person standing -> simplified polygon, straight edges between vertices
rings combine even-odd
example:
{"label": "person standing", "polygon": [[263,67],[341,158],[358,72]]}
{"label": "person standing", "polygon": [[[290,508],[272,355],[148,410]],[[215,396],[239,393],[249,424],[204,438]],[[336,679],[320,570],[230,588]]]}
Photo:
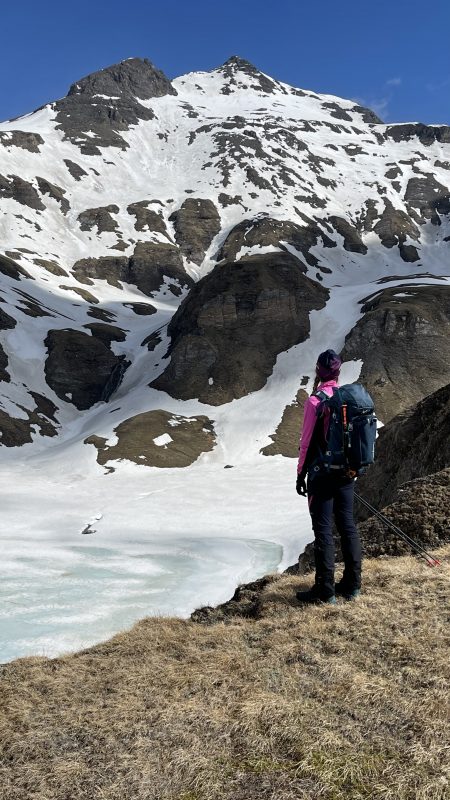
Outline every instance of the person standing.
{"label": "person standing", "polygon": [[[296,598],[303,603],[336,603],[336,593],[351,601],[359,596],[361,584],[361,542],[353,519],[354,478],[341,473],[335,473],[309,469],[314,461],[325,449],[330,412],[326,405],[321,409],[322,400],[319,394],[331,396],[338,383],[342,360],[334,350],[329,349],[320,354],[317,361],[314,391],[305,404],[303,425],[300,439],[296,486],[297,494],[307,496],[314,534],[315,582],[310,590],[296,592]],[[333,515],[340,538],[345,568],[342,580],[335,585],[334,575],[335,567],[335,550],[333,534]]]}

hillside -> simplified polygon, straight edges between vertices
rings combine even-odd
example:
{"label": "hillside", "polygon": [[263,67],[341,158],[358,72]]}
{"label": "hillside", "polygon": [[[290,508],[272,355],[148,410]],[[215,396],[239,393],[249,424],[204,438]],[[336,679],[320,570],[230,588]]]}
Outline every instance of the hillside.
{"label": "hillside", "polygon": [[431,569],[412,557],[366,561],[363,595],[358,602],[329,607],[298,608],[293,591],[311,579],[274,575],[261,596],[259,619],[234,618],[226,624],[204,625],[174,619],[148,618],[104,644],[62,659],[23,659],[1,667],[0,770],[0,797],[5,800],[76,798],[80,800],[206,800],[298,799],[351,800],[444,800],[449,797],[450,763],[448,624],[450,547],[438,552],[444,560],[442,568]]}

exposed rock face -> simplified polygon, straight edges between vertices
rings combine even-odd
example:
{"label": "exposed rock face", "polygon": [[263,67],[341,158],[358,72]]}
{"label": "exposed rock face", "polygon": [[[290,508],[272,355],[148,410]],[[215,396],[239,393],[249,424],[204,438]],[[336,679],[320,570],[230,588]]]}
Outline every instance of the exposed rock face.
{"label": "exposed rock face", "polygon": [[91,74],[71,86],[68,95],[54,104],[58,127],[64,131],[65,138],[81,148],[81,152],[86,155],[97,155],[101,152],[99,148],[112,146],[126,149],[128,145],[124,138],[120,135],[120,131],[126,131],[141,120],[148,120],[154,118],[154,112],[138,101],[171,94],[175,95],[176,91],[166,76],[146,59],[128,59],[128,60]]}
{"label": "exposed rock face", "polygon": [[4,350],[2,345],[0,343],[0,382],[5,382],[10,383],[11,378],[7,370],[8,362],[8,357]]}
{"label": "exposed rock face", "polygon": [[431,392],[441,387],[449,377],[447,367],[450,357],[450,288],[446,286],[412,286],[384,289],[364,302],[362,309],[364,315],[346,338],[342,356],[346,360],[362,358],[364,362],[360,379],[373,397],[377,414],[382,421],[386,422],[400,412],[416,403]]}
{"label": "exposed rock face", "polygon": [[[406,534],[428,550],[432,550],[450,540],[450,529],[448,523],[448,499],[450,495],[450,467],[433,474],[413,480],[403,485],[393,497],[393,503],[383,508],[383,514]],[[397,536],[375,517],[371,517],[358,526],[365,553],[370,556],[389,555],[403,555],[411,552],[410,546]],[[449,428],[447,423],[447,433]]]}
{"label": "exposed rock face", "polygon": [[12,317],[0,306],[0,330],[12,329],[17,325],[17,321]]}
{"label": "exposed rock face", "polygon": [[309,311],[324,307],[328,294],[326,290],[303,275],[297,260],[284,252],[244,258],[237,263],[221,264],[195,285],[170,322],[168,332],[171,337],[170,365],[151,385],[181,399],[198,397],[201,402],[218,405],[243,396],[262,387],[271,373],[278,354],[305,339],[309,331]]}
{"label": "exposed rock face", "polygon": [[79,409],[86,409],[100,401],[107,401],[120,384],[124,373],[129,364],[123,356],[117,356],[99,339],[77,330],[50,330],[44,342],[48,350],[48,356],[45,363],[45,375],[47,383],[61,399],[72,403]]}
{"label": "exposed rock face", "polygon": [[117,214],[119,211],[119,206],[112,204],[105,207],[102,207],[87,209],[78,215],[78,219],[80,223],[80,227],[82,231],[92,230],[95,226],[97,229],[97,233],[108,232],[114,232],[118,227],[118,223],[111,215],[112,213]]}
{"label": "exposed rock face", "polygon": [[412,220],[405,212],[395,209],[391,202],[384,198],[385,208],[381,217],[377,223],[373,226],[373,230],[377,233],[383,245],[389,249],[398,244],[401,257],[406,261],[415,261],[419,259],[417,251],[414,246],[405,244],[407,236],[418,241],[420,234],[418,228]]}
{"label": "exposed rock face", "polygon": [[67,272],[56,262],[52,260],[42,259],[38,258],[34,258],[32,262],[36,264],[52,274],[59,276],[69,277]]}
{"label": "exposed rock face", "polygon": [[60,187],[41,177],[36,178],[41,193],[46,194],[53,198],[60,204],[61,212],[65,215],[70,209],[69,201],[64,196],[67,192]]}
{"label": "exposed rock face", "polygon": [[125,341],[126,337],[126,332],[116,326],[109,325],[105,323],[99,322],[97,323],[89,323],[83,326],[91,331],[92,336],[97,338],[106,345],[109,349],[112,341]]}
{"label": "exposed rock face", "polygon": [[153,315],[151,314],[157,313],[157,309],[149,303],[131,302],[129,303],[124,303],[124,306],[131,309],[136,315],[143,316]]}
{"label": "exposed rock face", "polygon": [[436,180],[432,174],[427,174],[426,176],[418,178],[413,178],[409,180],[405,194],[405,201],[413,210],[417,210],[423,221],[430,219],[431,223],[435,225],[441,225],[439,214],[445,215],[450,214],[450,195],[448,189]]}
{"label": "exposed rock face", "polygon": [[180,209],[171,215],[170,220],[174,222],[175,232],[175,239],[183,254],[190,261],[200,265],[213,239],[219,232],[221,227],[219,214],[213,202],[207,199],[190,198],[184,201]]}
{"label": "exposed rock face", "polygon": [[[362,495],[373,505],[378,508],[384,507],[393,501],[399,486],[408,481],[434,473],[450,466],[450,383],[427,397],[414,407],[393,418],[387,425],[380,430],[376,445],[376,461],[365,476],[358,480]],[[445,504],[448,510],[449,495]]]}
{"label": "exposed rock face", "polygon": [[170,238],[163,218],[161,214],[153,210],[148,208],[149,201],[144,200],[130,204],[127,208],[127,213],[136,216],[135,229],[139,231],[144,231],[146,230],[160,233],[169,238]]}
{"label": "exposed rock face", "polygon": [[22,276],[31,279],[32,279],[28,272],[20,265],[14,260],[7,256],[0,254],[0,273],[6,276],[15,280],[20,281]]}
{"label": "exposed rock face", "polygon": [[64,159],[64,162],[68,169],[70,174],[75,180],[79,181],[83,176],[87,176],[88,173],[79,165],[69,159]]}
{"label": "exposed rock face", "polygon": [[231,94],[237,88],[252,88],[264,93],[270,94],[280,87],[280,84],[259,71],[252,63],[237,56],[233,56],[222,65],[220,70],[228,80],[228,85],[224,87],[223,93]]}
{"label": "exposed rock face", "polygon": [[359,233],[356,227],[350,224],[346,219],[336,216],[331,216],[329,220],[335,229],[344,239],[344,249],[348,251],[363,254],[367,254],[367,247],[363,242]]}
{"label": "exposed rock face", "polygon": [[36,210],[45,210],[45,206],[42,201],[35,187],[30,182],[23,179],[16,175],[12,175],[6,176],[0,175],[0,198],[12,199],[21,204]]}
{"label": "exposed rock face", "polygon": [[157,409],[137,415],[121,423],[114,431],[118,439],[117,444],[109,446],[107,440],[93,435],[84,441],[88,444],[93,444],[98,448],[97,462],[105,466],[110,461],[126,459],[142,465],[166,468],[184,467],[193,463],[204,452],[212,450],[215,444],[214,426],[207,416],[185,417]]}
{"label": "exposed rock face", "polygon": [[309,396],[304,389],[299,389],[294,402],[287,406],[284,411],[280,422],[274,434],[270,436],[272,443],[259,451],[264,455],[270,456],[279,454],[288,457],[294,458],[298,457],[299,437],[303,422],[304,405]]}
{"label": "exposed rock face", "polygon": [[181,255],[179,249],[173,245],[169,244],[149,242],[141,242],[136,245],[134,253],[129,262],[130,283],[134,284],[145,294],[150,296],[164,284],[165,277],[169,279],[169,289],[175,294],[180,294],[180,286],[193,286],[193,281],[185,272]]}
{"label": "exposed rock face", "polygon": [[387,127],[385,133],[386,138],[392,138],[395,142],[407,141],[415,137],[424,145],[428,146],[432,144],[436,141],[443,143],[450,143],[450,126],[428,126],[421,123],[416,124],[399,124]]}
{"label": "exposed rock face", "polygon": [[20,405],[21,410],[27,414],[27,418],[20,417],[16,418],[11,416],[2,409],[0,409],[0,446],[15,447],[32,442],[32,434],[38,431],[41,436],[52,437],[57,435],[59,424],[55,415],[57,411],[56,406],[50,400],[35,392],[29,393],[35,404],[35,408],[31,410]]}
{"label": "exposed rock face", "polygon": [[109,284],[120,288],[120,283],[129,283],[137,286],[142,293],[151,296],[160,289],[166,279],[168,279],[168,288],[175,294],[181,294],[180,286],[192,286],[194,282],[185,272],[181,255],[179,249],[174,245],[157,242],[139,242],[136,246],[132,257],[117,256],[83,259],[75,263],[72,270],[75,277],[81,282],[92,284],[92,279],[106,280]]}
{"label": "exposed rock face", "polygon": [[[335,247],[335,243],[322,231],[318,224],[305,217],[306,226],[301,226],[290,221],[281,221],[265,216],[261,216],[251,219],[247,219],[235,226],[226,239],[217,255],[217,260],[235,261],[242,248],[263,247],[272,246],[286,250],[285,245],[290,245],[302,253],[306,261],[311,265],[316,265],[317,259],[309,253],[309,249],[321,238],[325,247]],[[305,272],[307,267],[302,265]]]}
{"label": "exposed rock face", "polygon": [[106,280],[111,286],[120,287],[120,281],[126,281],[129,261],[127,257],[121,256],[103,256],[99,258],[92,258],[82,259],[78,261],[73,265],[72,270],[73,274],[78,281],[89,285],[93,285],[93,279]]}
{"label": "exposed rock face", "polygon": [[39,146],[45,143],[41,135],[36,133],[17,130],[13,131],[5,132],[0,132],[0,145],[7,147],[12,147],[10,146],[21,148],[33,153],[39,153],[40,151]]}

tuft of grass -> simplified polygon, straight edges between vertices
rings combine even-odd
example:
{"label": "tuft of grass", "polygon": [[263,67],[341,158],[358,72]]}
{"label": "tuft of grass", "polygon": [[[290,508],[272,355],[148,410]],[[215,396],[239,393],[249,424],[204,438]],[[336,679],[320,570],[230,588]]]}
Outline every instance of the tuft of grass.
{"label": "tuft of grass", "polygon": [[412,557],[365,561],[363,593],[359,601],[335,606],[299,607],[294,592],[312,579],[278,575],[261,590],[259,620],[236,618],[210,626],[172,618],[147,618],[109,641],[79,653],[57,659],[29,658],[0,667],[0,800],[317,800],[449,800],[450,792],[449,640],[450,550],[448,546],[439,552],[443,567],[432,569]]}

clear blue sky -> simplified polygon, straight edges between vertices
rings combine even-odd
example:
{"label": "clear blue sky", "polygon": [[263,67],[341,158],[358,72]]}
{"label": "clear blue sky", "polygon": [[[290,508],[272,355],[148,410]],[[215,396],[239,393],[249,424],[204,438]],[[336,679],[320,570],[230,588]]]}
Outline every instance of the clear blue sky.
{"label": "clear blue sky", "polygon": [[370,106],[386,121],[420,120],[426,123],[450,123],[450,0],[299,0],[98,0],[15,0],[3,3],[0,12],[1,37],[0,60],[0,120],[27,113],[49,101],[65,95],[71,83],[91,72],[132,56],[147,57],[172,78],[189,71],[213,69],[235,53],[249,60],[269,75],[297,86],[356,100]]}

